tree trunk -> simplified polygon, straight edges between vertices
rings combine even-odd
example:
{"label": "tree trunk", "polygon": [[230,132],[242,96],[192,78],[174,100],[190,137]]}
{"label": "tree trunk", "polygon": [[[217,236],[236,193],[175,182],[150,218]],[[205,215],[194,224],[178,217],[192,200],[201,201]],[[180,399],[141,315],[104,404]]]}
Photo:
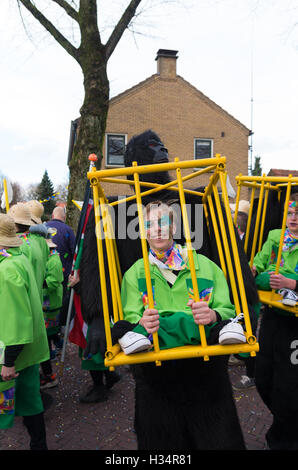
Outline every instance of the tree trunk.
{"label": "tree trunk", "polygon": [[89,56],[88,63],[82,65],[84,80],[85,99],[80,111],[81,117],[77,132],[77,139],[74,148],[72,158],[69,165],[70,171],[70,179],[68,191],[67,218],[67,223],[76,229],[80,215],[72,200],[83,200],[89,167],[89,163],[88,157],[91,153],[95,153],[98,157],[97,169],[100,169],[101,165],[103,144],[109,103],[109,83],[107,75],[107,64],[103,54],[99,53],[95,63]]}

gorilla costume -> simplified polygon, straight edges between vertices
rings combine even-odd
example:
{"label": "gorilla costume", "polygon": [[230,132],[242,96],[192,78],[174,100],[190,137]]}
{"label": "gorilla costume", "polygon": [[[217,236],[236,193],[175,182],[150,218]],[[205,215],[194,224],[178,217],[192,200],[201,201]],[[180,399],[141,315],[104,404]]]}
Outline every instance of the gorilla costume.
{"label": "gorilla costume", "polygon": [[[201,358],[164,361],[158,368],[155,363],[139,364],[131,367],[135,382],[135,428],[139,449],[159,449],[163,450],[192,449],[244,449],[245,445],[234,402],[227,367],[228,356],[215,356],[206,361]],[[105,344],[102,314],[101,297],[95,233],[94,213],[92,211],[86,226],[82,259],[80,269],[82,310],[84,319],[90,328],[88,351],[94,353],[99,350],[104,353]],[[129,140],[125,155],[125,166],[131,166],[133,161],[137,161],[139,165],[168,162],[168,154],[158,135],[151,131],[147,131]],[[142,257],[140,238],[135,240],[119,238],[117,234],[117,223],[115,223],[115,235],[122,275],[137,260]],[[253,306],[258,300],[256,287],[238,234],[235,229],[253,330],[256,326]],[[211,225],[211,236],[207,229],[207,224],[204,216],[203,223],[203,246],[197,251],[205,255],[220,266],[218,252]],[[140,181],[164,184],[170,181],[170,175],[166,172],[140,175]],[[149,197],[142,199],[143,205],[158,199],[167,200],[179,197],[172,191],[161,191]],[[195,210],[195,205],[201,203],[201,197],[185,194],[186,203],[191,205],[191,211]],[[214,326],[215,336],[209,339],[207,343],[218,343],[218,334],[224,323],[218,329]],[[127,215],[127,226],[136,217]],[[179,240],[175,239],[177,243],[185,243],[183,237]],[[115,201],[118,197],[109,197],[109,202]],[[191,231],[193,229],[194,217],[191,217]],[[107,274],[107,290],[110,285]],[[112,298],[108,290],[108,299]],[[118,207],[116,206],[116,221]]]}

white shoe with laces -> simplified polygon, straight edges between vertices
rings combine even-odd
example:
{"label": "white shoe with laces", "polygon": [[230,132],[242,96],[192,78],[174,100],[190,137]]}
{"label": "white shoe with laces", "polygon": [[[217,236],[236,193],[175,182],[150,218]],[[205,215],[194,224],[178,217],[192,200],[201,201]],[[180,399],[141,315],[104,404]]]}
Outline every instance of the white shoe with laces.
{"label": "white shoe with laces", "polygon": [[246,338],[242,325],[238,322],[244,318],[244,314],[240,313],[237,317],[234,318],[220,330],[219,335],[219,344],[233,344],[246,343]]}
{"label": "white shoe with laces", "polygon": [[120,346],[124,353],[127,355],[135,353],[142,351],[146,351],[152,348],[152,344],[150,340],[145,336],[139,333],[134,332],[132,331],[128,331],[128,332],[118,340]]}
{"label": "white shoe with laces", "polygon": [[295,291],[288,289],[281,289],[277,292],[283,296],[282,302],[284,305],[291,306],[295,306],[298,301],[298,296],[295,292]]}

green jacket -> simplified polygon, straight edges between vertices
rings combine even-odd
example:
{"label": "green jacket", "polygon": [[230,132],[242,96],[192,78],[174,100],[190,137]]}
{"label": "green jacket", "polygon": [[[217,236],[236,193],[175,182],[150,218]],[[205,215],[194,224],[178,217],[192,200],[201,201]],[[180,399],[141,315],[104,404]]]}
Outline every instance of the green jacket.
{"label": "green jacket", "polygon": [[31,264],[25,255],[21,252],[21,248],[11,248],[6,250],[10,257],[5,257],[0,255],[0,339],[5,346],[23,344],[24,346],[15,363],[15,368],[17,372],[29,366],[45,361],[49,358],[49,351],[46,332],[43,315],[42,307]]}
{"label": "green jacket", "polygon": [[[253,265],[257,268],[258,275],[256,278],[256,283],[259,290],[266,290],[271,289],[269,282],[270,280],[270,271],[275,271],[278,252],[280,243],[281,229],[276,229],[269,232],[268,237],[261,250],[254,258]],[[292,250],[283,251],[280,264],[279,273],[289,278],[298,280],[298,243]]]}
{"label": "green jacket", "polygon": [[44,287],[43,292],[43,310],[49,313],[54,310],[60,309],[62,307],[62,303],[63,289],[62,285],[63,279],[63,272],[62,265],[59,254],[57,250],[51,250],[48,259],[46,266],[46,273],[45,280],[47,287]]}
{"label": "green jacket", "polygon": [[31,261],[36,280],[37,285],[41,301],[42,301],[43,291],[43,285],[46,273],[46,265],[49,254],[49,248],[44,238],[38,235],[27,233],[20,233],[19,236],[23,241],[23,245],[21,246],[21,250],[28,258]]}
{"label": "green jacket", "polygon": [[[219,313],[223,320],[231,318],[235,316],[235,309],[230,300],[229,289],[224,275],[221,269],[214,263],[203,255],[199,255],[193,250],[196,275],[198,284],[200,299],[208,302],[209,307]],[[165,316],[178,311],[192,315],[191,308],[187,306],[188,301],[193,298],[193,291],[189,263],[187,263],[187,268],[181,271],[172,287],[169,286],[166,280],[157,266],[150,264],[150,271],[152,283],[155,306],[161,316]],[[121,297],[124,316],[124,319],[132,323],[138,323],[148,305],[148,300],[143,259],[140,259],[126,272],[123,278],[121,289]]]}

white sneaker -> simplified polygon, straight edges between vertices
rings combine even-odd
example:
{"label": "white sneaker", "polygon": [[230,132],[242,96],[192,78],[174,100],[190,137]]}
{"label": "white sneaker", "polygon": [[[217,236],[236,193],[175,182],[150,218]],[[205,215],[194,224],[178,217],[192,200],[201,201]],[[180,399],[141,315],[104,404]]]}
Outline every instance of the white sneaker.
{"label": "white sneaker", "polygon": [[119,343],[121,348],[126,355],[132,354],[137,352],[144,351],[148,350],[152,348],[152,344],[148,338],[141,334],[132,331],[128,331],[123,337],[118,340]]}
{"label": "white sneaker", "polygon": [[298,301],[298,297],[294,290],[287,289],[281,289],[277,292],[283,296],[282,304],[290,306],[295,306],[295,305]]}
{"label": "white sneaker", "polygon": [[243,327],[238,322],[244,318],[244,314],[240,313],[238,316],[233,319],[220,330],[219,335],[219,344],[231,344],[246,343],[246,337],[244,333]]}

